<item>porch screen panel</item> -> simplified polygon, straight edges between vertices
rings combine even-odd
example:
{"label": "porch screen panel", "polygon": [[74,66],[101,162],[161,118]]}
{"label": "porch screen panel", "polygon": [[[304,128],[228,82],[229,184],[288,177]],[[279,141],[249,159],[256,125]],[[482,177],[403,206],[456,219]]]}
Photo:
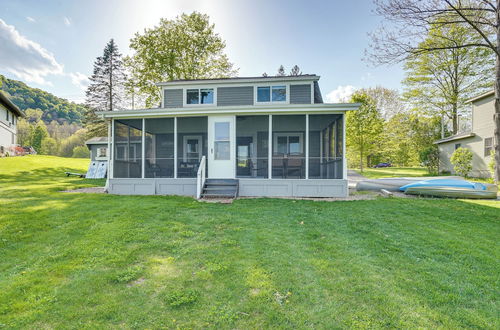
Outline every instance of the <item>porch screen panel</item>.
{"label": "porch screen panel", "polygon": [[145,151],[146,155],[145,164],[145,178],[170,178],[174,177],[174,118],[156,118],[154,119],[145,119]]}
{"label": "porch screen panel", "polygon": [[208,117],[179,117],[177,120],[177,145],[178,155],[177,178],[195,178],[197,173],[202,156],[207,156],[208,144]]}
{"label": "porch screen panel", "polygon": [[305,179],[305,149],[306,115],[273,115],[272,126],[272,178],[277,179],[281,178],[286,179]]}
{"label": "porch screen panel", "polygon": [[244,178],[268,178],[268,143],[269,119],[269,115],[257,115],[253,116],[236,116],[236,171],[237,177]]}
{"label": "porch screen panel", "polygon": [[141,178],[142,174],[142,119],[126,119],[124,120],[115,120],[114,128],[114,159],[113,176],[116,178]]}
{"label": "porch screen panel", "polygon": [[343,171],[343,140],[343,130],[342,115],[332,114],[327,114],[323,115],[309,115],[309,179],[342,179]]}

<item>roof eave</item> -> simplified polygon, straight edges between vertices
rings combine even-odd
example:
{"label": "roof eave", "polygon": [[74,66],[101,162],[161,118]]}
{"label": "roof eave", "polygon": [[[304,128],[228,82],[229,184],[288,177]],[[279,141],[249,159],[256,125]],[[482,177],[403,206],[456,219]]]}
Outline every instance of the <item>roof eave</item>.
{"label": "roof eave", "polygon": [[322,103],[320,104],[298,104],[278,106],[238,106],[216,107],[210,107],[204,108],[200,107],[180,108],[162,108],[144,109],[107,111],[99,112],[98,115],[103,118],[107,118],[129,116],[147,116],[154,115],[158,116],[163,115],[175,116],[176,114],[183,115],[195,114],[199,116],[221,113],[246,113],[253,112],[257,113],[280,112],[295,112],[334,111],[342,112],[358,110],[361,105],[360,103]]}
{"label": "roof eave", "polygon": [[471,132],[467,134],[458,136],[451,136],[447,138],[435,141],[433,144],[440,144],[455,141],[472,137],[476,136],[476,134]]}
{"label": "roof eave", "polygon": [[2,101],[10,110],[14,112],[19,116],[25,118],[26,116],[23,111],[21,111],[19,107],[17,107],[1,90],[0,93],[0,101]]}
{"label": "roof eave", "polygon": [[470,99],[466,100],[466,103],[471,103],[479,100],[484,98],[495,94],[494,90],[493,90],[486,92]]}
{"label": "roof eave", "polygon": [[162,82],[156,83],[156,86],[174,86],[178,85],[203,84],[227,84],[250,83],[257,83],[269,81],[316,81],[320,79],[320,76],[316,75],[304,75],[300,76],[280,76],[258,77],[251,77],[231,78],[209,79],[187,80],[181,80]]}

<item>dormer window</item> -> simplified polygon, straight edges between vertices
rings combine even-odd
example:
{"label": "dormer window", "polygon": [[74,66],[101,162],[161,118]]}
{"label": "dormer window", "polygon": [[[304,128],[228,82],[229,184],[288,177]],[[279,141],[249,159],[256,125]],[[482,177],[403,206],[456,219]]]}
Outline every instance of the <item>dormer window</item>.
{"label": "dormer window", "polygon": [[210,88],[211,89],[187,89],[186,92],[186,104],[192,105],[201,104],[213,104],[214,102],[214,89]]}
{"label": "dormer window", "polygon": [[281,86],[261,86],[257,87],[257,103],[261,103],[286,102],[287,94],[286,90],[286,86],[279,85]]}

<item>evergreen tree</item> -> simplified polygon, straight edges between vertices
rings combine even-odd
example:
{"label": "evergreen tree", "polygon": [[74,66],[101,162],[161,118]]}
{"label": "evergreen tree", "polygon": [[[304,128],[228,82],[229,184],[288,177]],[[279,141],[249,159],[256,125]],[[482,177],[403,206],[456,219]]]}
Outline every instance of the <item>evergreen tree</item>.
{"label": "evergreen tree", "polygon": [[279,65],[281,66],[279,68],[276,76],[285,76],[286,74],[285,75],[285,70],[283,65]]}
{"label": "evergreen tree", "polygon": [[291,70],[289,75],[292,76],[298,76],[302,74],[302,73],[298,65],[294,65],[292,69]]}
{"label": "evergreen tree", "polygon": [[39,121],[33,131],[33,133],[30,139],[32,147],[38,152],[42,152],[42,143],[44,139],[48,137],[48,134],[46,126],[43,121]]}
{"label": "evergreen tree", "polygon": [[107,135],[107,130],[106,123],[97,116],[96,112],[101,111],[112,111],[122,106],[126,77],[122,57],[118,50],[119,49],[112,38],[105,47],[102,56],[97,57],[94,66],[93,74],[90,78],[90,83],[86,92],[86,105],[87,109],[85,114],[84,123],[88,131],[88,137]]}

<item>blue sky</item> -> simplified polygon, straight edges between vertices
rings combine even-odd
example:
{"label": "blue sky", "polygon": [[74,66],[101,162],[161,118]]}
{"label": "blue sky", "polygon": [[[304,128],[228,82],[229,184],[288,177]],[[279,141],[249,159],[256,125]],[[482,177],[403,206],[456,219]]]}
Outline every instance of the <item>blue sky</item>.
{"label": "blue sky", "polygon": [[91,74],[94,61],[110,38],[114,38],[123,54],[130,54],[128,47],[130,38],[137,32],[157,24],[161,17],[172,18],[184,12],[189,13],[195,10],[209,15],[217,31],[227,43],[226,51],[230,59],[239,69],[239,75],[244,76],[262,75],[263,71],[273,75],[281,63],[288,70],[296,63],[304,73],[315,73],[321,76],[320,85],[324,96],[330,94],[329,100],[334,101],[354,88],[381,85],[390,88],[399,89],[403,74],[400,66],[374,68],[361,60],[369,41],[368,33],[377,27],[380,19],[372,13],[373,5],[371,0],[344,1],[340,0],[309,1],[220,0],[216,1],[186,0],[151,0],[133,1],[103,0],[69,1],[0,0],[0,73],[74,101],[83,101],[86,78]]}

